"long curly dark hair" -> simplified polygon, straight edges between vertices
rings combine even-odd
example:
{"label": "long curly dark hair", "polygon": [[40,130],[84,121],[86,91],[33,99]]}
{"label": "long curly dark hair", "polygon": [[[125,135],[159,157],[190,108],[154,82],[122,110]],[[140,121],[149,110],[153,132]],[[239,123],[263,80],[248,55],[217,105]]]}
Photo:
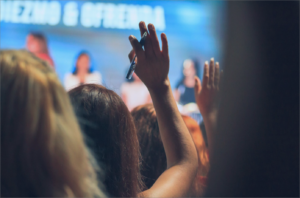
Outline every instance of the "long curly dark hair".
{"label": "long curly dark hair", "polygon": [[104,173],[103,183],[105,184],[109,196],[116,197],[136,197],[143,185],[141,181],[139,166],[139,159],[140,155],[139,150],[139,145],[136,131],[132,117],[128,109],[120,97],[115,92],[100,85],[92,84],[86,84],[73,89],[69,93],[70,97],[82,131],[85,135],[87,144],[94,154],[98,162]]}

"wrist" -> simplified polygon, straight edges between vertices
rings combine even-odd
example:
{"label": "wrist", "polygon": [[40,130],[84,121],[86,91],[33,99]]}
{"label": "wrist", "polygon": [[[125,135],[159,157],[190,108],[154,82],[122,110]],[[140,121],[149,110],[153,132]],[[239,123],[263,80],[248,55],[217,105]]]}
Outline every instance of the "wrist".
{"label": "wrist", "polygon": [[218,109],[217,106],[213,105],[206,105],[206,106],[202,104],[202,105],[197,102],[197,105],[202,116],[203,117],[211,118],[212,117],[216,117],[218,113]]}
{"label": "wrist", "polygon": [[216,109],[215,111],[211,111],[207,113],[203,114],[202,113],[203,120],[204,118],[208,120],[215,121],[217,120],[217,115],[218,113]]}
{"label": "wrist", "polygon": [[163,81],[164,82],[158,84],[154,86],[147,86],[148,90],[151,95],[156,94],[162,94],[168,92],[171,88],[170,82],[168,78],[167,79]]}
{"label": "wrist", "polygon": [[207,113],[203,114],[202,113],[203,120],[210,123],[216,123],[217,121],[217,112],[218,114],[217,110],[214,110]]}

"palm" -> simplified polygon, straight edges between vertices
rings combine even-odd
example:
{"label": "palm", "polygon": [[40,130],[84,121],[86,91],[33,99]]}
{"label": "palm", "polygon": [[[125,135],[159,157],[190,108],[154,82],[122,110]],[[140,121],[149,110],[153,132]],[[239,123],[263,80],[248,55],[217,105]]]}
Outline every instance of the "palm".
{"label": "palm", "polygon": [[212,111],[213,111],[213,109],[217,107],[217,103],[216,96],[217,95],[216,90],[211,90],[206,88],[202,88],[202,89],[198,95],[197,94],[196,101],[201,113],[203,114],[207,114]]}
{"label": "palm", "polygon": [[[161,84],[161,82],[165,80],[168,74],[169,70],[169,63],[162,58],[161,57],[157,57],[157,58],[146,59],[137,64],[136,70],[136,74],[140,77],[147,87],[151,87],[155,86],[153,82],[155,82],[155,84]],[[143,69],[140,68],[143,67]]]}

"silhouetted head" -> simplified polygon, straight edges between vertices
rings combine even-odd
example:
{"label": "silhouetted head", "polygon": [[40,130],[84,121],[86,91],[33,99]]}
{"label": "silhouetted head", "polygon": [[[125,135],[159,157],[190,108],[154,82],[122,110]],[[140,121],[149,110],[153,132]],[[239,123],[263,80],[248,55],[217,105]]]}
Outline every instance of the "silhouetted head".
{"label": "silhouetted head", "polygon": [[136,131],[132,117],[126,106],[120,97],[115,92],[100,85],[92,84],[86,84],[73,89],[69,93],[77,117],[82,130],[86,137],[86,142],[93,152],[105,174],[104,183],[109,194],[109,196],[120,197],[136,197],[140,190],[141,183],[139,169],[139,146]]}
{"label": "silhouetted head", "polygon": [[183,78],[190,77],[194,78],[194,76],[198,76],[199,74],[199,65],[198,61],[191,59],[186,59],[183,63],[182,67],[183,77]]}
{"label": "silhouetted head", "polygon": [[47,40],[43,33],[37,32],[32,32],[28,34],[26,41],[26,47],[28,50],[29,51],[33,53],[42,53],[49,54],[48,46],[47,44]]}
{"label": "silhouetted head", "polygon": [[75,76],[78,72],[83,73],[91,73],[93,69],[92,70],[91,63],[91,55],[86,51],[83,51],[79,52],[77,56],[76,56],[74,68],[73,71],[73,73]]}

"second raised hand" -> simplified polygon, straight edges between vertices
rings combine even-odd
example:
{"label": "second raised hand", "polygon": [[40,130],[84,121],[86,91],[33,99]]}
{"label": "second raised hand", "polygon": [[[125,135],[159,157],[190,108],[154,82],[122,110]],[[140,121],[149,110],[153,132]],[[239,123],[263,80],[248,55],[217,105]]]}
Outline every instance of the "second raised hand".
{"label": "second raised hand", "polygon": [[150,91],[154,91],[159,89],[163,85],[169,86],[169,81],[168,77],[169,67],[168,42],[165,34],[163,32],[161,35],[162,46],[162,50],[160,49],[159,44],[154,25],[150,23],[147,28],[144,22],[140,22],[139,24],[141,35],[143,35],[145,31],[149,31],[145,41],[144,50],[138,41],[132,34],[129,38],[131,44],[134,50],[128,54],[131,62],[135,53],[137,57],[137,63],[135,71],[139,77],[144,83]]}
{"label": "second raised hand", "polygon": [[209,64],[206,60],[204,66],[204,72],[202,85],[199,78],[195,76],[195,89],[194,87],[195,94],[195,98],[198,106],[201,113],[204,117],[212,113],[215,113],[217,110],[219,95],[220,72],[219,64],[218,62],[214,63],[214,59],[212,57]]}

